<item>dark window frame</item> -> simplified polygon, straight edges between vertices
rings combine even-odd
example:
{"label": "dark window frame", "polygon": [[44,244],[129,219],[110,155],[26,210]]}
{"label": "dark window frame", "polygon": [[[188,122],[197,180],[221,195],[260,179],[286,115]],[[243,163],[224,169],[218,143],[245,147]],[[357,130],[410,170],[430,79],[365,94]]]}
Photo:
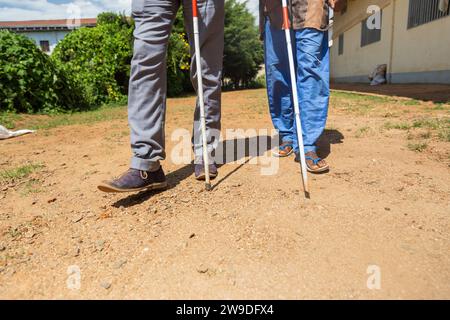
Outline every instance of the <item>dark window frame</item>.
{"label": "dark window frame", "polygon": [[338,54],[339,56],[344,54],[344,42],[345,44],[344,37],[344,33],[343,33],[339,35],[338,46]]}
{"label": "dark window frame", "polygon": [[446,12],[439,11],[439,4],[440,0],[409,0],[408,18],[407,25],[407,29],[410,29],[426,24],[448,16],[450,15],[450,5]]}
{"label": "dark window frame", "polygon": [[42,51],[47,53],[50,52],[50,41],[48,40],[40,40],[39,45],[40,43],[40,47]]}
{"label": "dark window frame", "polygon": [[383,26],[383,10],[380,10],[380,14],[381,24],[380,29],[368,29],[367,24],[367,22],[370,16],[363,20],[361,24],[361,47],[364,47],[377,42],[381,41],[381,34]]}

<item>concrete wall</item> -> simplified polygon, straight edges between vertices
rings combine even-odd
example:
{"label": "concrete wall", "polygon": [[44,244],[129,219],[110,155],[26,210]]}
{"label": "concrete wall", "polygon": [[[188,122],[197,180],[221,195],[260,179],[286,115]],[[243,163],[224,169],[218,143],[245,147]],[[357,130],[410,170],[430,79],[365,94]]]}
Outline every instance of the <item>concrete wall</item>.
{"label": "concrete wall", "polygon": [[[335,40],[331,52],[331,76],[334,81],[341,82],[368,82],[368,76],[377,64],[388,64],[388,71],[391,75],[390,79],[394,83],[406,83],[410,82],[425,83],[450,83],[450,22],[450,17],[445,17],[411,29],[407,29],[408,6],[409,0],[384,1],[366,0],[354,0],[348,2],[348,11],[343,15],[337,15],[334,31]],[[372,4],[378,4],[383,9],[383,17],[381,41],[360,48],[361,34],[361,21],[367,17],[366,8]],[[338,56],[338,35],[344,32],[344,55]]]}
{"label": "concrete wall", "polygon": [[40,46],[40,41],[49,41],[50,45],[50,50],[49,54],[52,52],[58,43],[60,41],[71,31],[37,31],[33,32],[27,32],[19,33],[26,36],[34,41],[39,48]]}

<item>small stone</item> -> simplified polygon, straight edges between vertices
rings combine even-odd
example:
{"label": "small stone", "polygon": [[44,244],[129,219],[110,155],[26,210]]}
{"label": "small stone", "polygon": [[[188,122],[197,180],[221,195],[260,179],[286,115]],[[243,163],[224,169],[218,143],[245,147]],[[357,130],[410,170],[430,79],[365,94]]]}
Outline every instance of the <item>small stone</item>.
{"label": "small stone", "polygon": [[116,262],[113,267],[115,269],[119,269],[123,267],[127,262],[127,260],[120,260],[116,261]]}
{"label": "small stone", "polygon": [[34,231],[30,230],[27,232],[26,232],[24,236],[29,239],[33,238],[36,234]]}
{"label": "small stone", "polygon": [[105,211],[103,212],[99,215],[99,219],[104,219],[111,218],[112,216],[112,212],[110,211]]}
{"label": "small stone", "polygon": [[84,216],[80,214],[81,215],[77,215],[73,217],[71,221],[74,223],[80,222],[84,217]]}
{"label": "small stone", "polygon": [[72,252],[72,256],[74,257],[78,257],[80,253],[80,249],[79,247],[75,247]]}
{"label": "small stone", "polygon": [[111,282],[107,281],[103,281],[100,283],[101,287],[102,287],[107,290],[110,289],[111,285],[112,285]]}
{"label": "small stone", "polygon": [[205,273],[209,271],[207,270],[209,270],[207,266],[203,264],[201,264],[201,265],[197,267],[197,272],[200,273],[204,274]]}
{"label": "small stone", "polygon": [[191,239],[195,237],[196,235],[197,234],[193,233],[188,237]]}
{"label": "small stone", "polygon": [[7,276],[11,276],[15,274],[17,272],[13,269],[9,269],[6,273]]}
{"label": "small stone", "polygon": [[392,210],[388,207],[383,208],[387,211],[391,211]]}
{"label": "small stone", "polygon": [[105,241],[103,240],[98,240],[97,242],[96,240],[95,247],[98,251],[102,251],[104,249]]}
{"label": "small stone", "polygon": [[48,200],[47,199],[47,203],[52,203],[56,202],[57,198],[52,198]]}

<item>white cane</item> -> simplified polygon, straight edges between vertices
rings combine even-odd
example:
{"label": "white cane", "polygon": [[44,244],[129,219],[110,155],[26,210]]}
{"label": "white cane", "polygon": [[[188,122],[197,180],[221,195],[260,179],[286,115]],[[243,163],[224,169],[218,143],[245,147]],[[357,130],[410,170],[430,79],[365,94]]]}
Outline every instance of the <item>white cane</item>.
{"label": "white cane", "polygon": [[193,26],[194,34],[195,54],[195,58],[197,71],[198,95],[198,99],[200,110],[200,118],[202,141],[203,157],[203,161],[205,177],[205,187],[207,191],[211,190],[210,178],[209,171],[209,156],[207,148],[207,141],[206,126],[205,111],[204,96],[203,92],[202,69],[201,64],[200,43],[199,34],[198,13],[197,0],[192,0],[192,6]]}
{"label": "white cane", "polygon": [[289,63],[292,92],[292,96],[294,105],[295,118],[297,131],[297,136],[299,148],[300,161],[302,176],[303,185],[305,197],[309,198],[309,193],[307,171],[305,155],[303,139],[301,122],[300,115],[300,111],[298,99],[297,84],[296,78],[297,74],[295,68],[294,59],[292,49],[293,51],[291,40],[291,33],[289,15],[287,4],[287,0],[282,0],[283,14],[283,28],[285,32],[287,47]]}
{"label": "white cane", "polygon": [[334,42],[333,40],[333,36],[334,18],[334,10],[330,5],[329,10],[329,26],[328,31],[329,47],[332,47]]}

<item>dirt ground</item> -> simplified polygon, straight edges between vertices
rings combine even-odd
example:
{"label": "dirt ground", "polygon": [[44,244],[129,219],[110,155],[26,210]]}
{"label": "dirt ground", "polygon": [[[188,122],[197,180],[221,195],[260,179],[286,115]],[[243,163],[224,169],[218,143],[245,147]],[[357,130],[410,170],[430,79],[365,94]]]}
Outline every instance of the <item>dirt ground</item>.
{"label": "dirt ground", "polygon": [[[161,299],[279,299],[319,298],[324,299],[395,299],[450,298],[450,145],[447,132],[450,106],[396,97],[364,96],[336,91],[332,98],[327,129],[320,142],[321,152],[333,168],[326,174],[310,176],[311,199],[307,200],[302,195],[299,165],[290,158],[279,160],[279,170],[273,175],[261,175],[263,153],[269,159],[270,151],[263,150],[222,166],[212,192],[203,191],[204,186],[193,178],[191,165],[175,164],[169,159],[163,163],[170,184],[167,191],[125,195],[104,194],[95,188],[99,181],[118,175],[127,169],[130,152],[125,108],[112,109],[104,119],[85,124],[74,124],[39,130],[34,134],[0,142],[0,171],[3,177],[0,187],[0,298],[66,299],[92,298]],[[224,93],[223,128],[271,129],[264,89]],[[191,129],[193,98],[169,99],[166,126],[168,155],[176,145],[169,138],[176,128]],[[111,113],[118,113],[118,118],[105,118]]]}

